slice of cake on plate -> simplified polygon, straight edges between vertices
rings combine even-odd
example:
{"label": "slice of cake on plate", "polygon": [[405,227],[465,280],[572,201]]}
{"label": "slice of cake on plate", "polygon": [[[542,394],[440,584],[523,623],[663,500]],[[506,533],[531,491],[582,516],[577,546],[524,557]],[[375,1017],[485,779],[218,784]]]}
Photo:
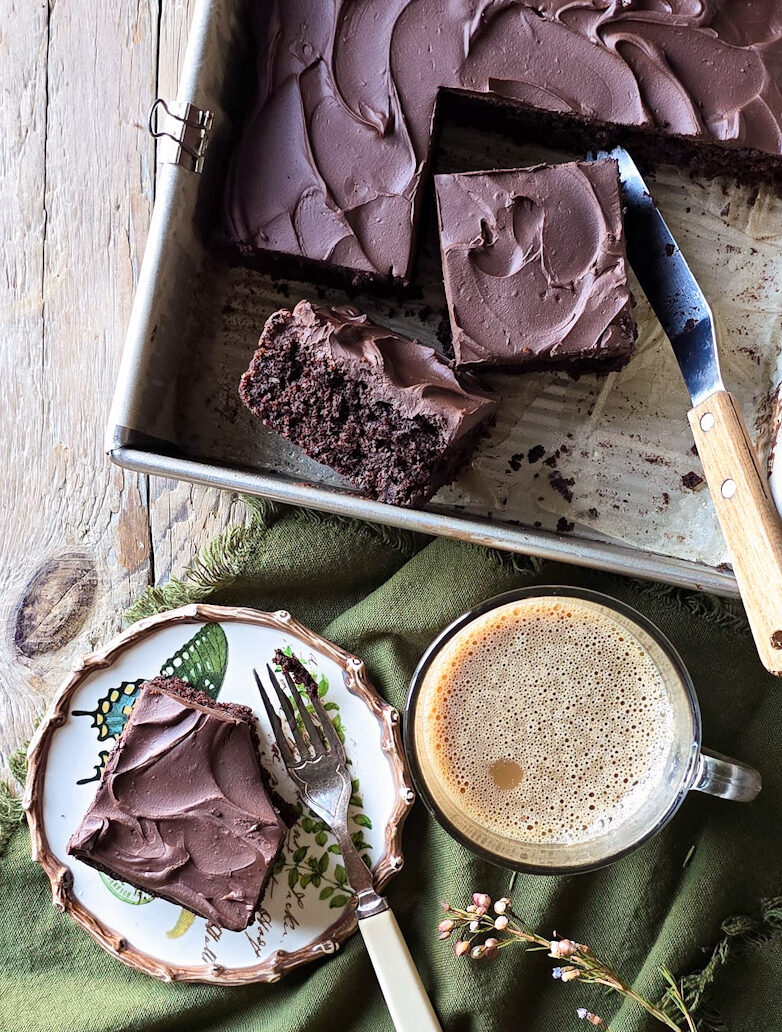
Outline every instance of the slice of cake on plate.
{"label": "slice of cake on plate", "polygon": [[251,364],[241,381],[240,394],[243,403],[270,428],[293,442],[315,459],[333,468],[370,496],[396,505],[417,506],[428,500],[440,486],[451,481],[469,457],[488,420],[495,415],[498,399],[469,376],[458,376],[445,359],[433,349],[376,324],[352,307],[317,307],[303,300],[294,309],[275,312],[267,321]]}
{"label": "slice of cake on plate", "polygon": [[267,793],[260,764],[257,731],[251,709],[235,703],[219,703],[175,677],[160,677],[144,684],[124,728],[110,753],[95,798],[66,848],[71,855],[114,878],[183,907],[229,930],[242,931],[253,921],[284,840],[286,827]]}
{"label": "slice of cake on plate", "polygon": [[625,363],[633,350],[637,329],[630,313],[633,301],[628,285],[618,167],[614,159],[593,162],[575,162],[522,169],[442,175],[435,177],[444,278],[456,361],[459,366],[525,371],[547,368],[563,368],[573,372],[614,370]]}

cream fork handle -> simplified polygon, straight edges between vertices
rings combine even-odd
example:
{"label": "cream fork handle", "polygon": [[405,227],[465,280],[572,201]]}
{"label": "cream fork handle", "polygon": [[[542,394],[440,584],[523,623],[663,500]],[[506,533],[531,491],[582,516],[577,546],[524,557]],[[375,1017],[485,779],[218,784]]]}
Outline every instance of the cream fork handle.
{"label": "cream fork handle", "polygon": [[359,926],[390,1014],[397,1032],[443,1032],[392,911],[388,909],[359,921]]}

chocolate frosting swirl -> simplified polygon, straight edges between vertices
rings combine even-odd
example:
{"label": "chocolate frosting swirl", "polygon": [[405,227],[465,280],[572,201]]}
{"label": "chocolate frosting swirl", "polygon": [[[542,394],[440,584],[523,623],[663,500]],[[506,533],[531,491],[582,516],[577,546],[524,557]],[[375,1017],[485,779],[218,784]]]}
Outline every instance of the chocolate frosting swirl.
{"label": "chocolate frosting swirl", "polygon": [[299,339],[327,356],[330,362],[345,369],[348,376],[367,382],[376,396],[386,399],[410,418],[421,416],[447,429],[449,437],[456,438],[468,433],[495,412],[498,402],[496,395],[482,387],[468,374],[457,375],[443,357],[434,349],[370,321],[366,315],[351,306],[317,307],[303,299],[293,311]]}
{"label": "chocolate frosting swirl", "polygon": [[611,159],[599,162],[578,162],[520,170],[436,176],[436,185],[441,227],[441,246],[456,358],[459,363],[515,366],[587,356],[591,361],[628,354],[633,342],[619,319],[633,304],[627,284],[617,163]]}
{"label": "chocolate frosting swirl", "polygon": [[253,11],[258,49],[257,97],[229,172],[226,201],[227,233],[246,252],[268,250],[315,259],[362,272],[407,275],[421,178],[427,164],[436,98],[440,88],[492,95],[510,102],[709,141],[744,146],[775,155],[782,153],[782,95],[779,84],[782,55],[782,2],[777,0],[523,0],[256,0]]}
{"label": "chocolate frosting swirl", "polygon": [[240,931],[250,923],[271,863],[276,856],[285,828],[268,798],[261,779],[258,753],[248,722],[225,711],[216,711],[168,692],[165,678],[145,687],[133,707],[128,723],[110,756],[94,800],[80,826],[68,843],[68,852],[130,884],[177,903],[226,928]]}

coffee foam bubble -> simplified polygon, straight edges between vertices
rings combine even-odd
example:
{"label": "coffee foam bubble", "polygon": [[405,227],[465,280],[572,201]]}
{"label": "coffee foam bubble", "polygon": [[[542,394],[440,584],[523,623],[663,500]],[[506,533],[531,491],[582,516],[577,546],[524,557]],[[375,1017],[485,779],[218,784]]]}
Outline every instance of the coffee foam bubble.
{"label": "coffee foam bubble", "polygon": [[557,844],[584,842],[613,828],[637,811],[665,775],[673,739],[674,720],[671,701],[660,669],[630,628],[618,622],[608,610],[588,601],[552,598],[530,598],[503,606],[471,622],[449,641],[436,656],[423,683],[421,701],[425,746],[440,786],[455,807],[492,832],[518,841]]}

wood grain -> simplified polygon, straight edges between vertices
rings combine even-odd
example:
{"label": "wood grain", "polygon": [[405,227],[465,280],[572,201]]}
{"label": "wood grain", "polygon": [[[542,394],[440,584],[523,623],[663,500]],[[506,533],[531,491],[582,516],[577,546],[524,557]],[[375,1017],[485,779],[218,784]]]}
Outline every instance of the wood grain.
{"label": "wood grain", "polygon": [[727,391],[719,391],[690,411],[689,420],[726,543],[761,660],[767,669],[778,676],[782,676],[782,524],[735,397]]}
{"label": "wood grain", "polygon": [[3,241],[0,282],[0,397],[5,432],[0,437],[0,467],[3,529],[0,550],[0,765],[32,728],[74,659],[119,630],[122,612],[150,580],[151,561],[146,479],[111,467],[103,456],[102,433],[150,215],[153,189],[153,148],[145,128],[147,102],[156,89],[159,9],[156,0],[116,4],[103,0],[77,0],[67,3],[13,0],[5,6],[0,47],[0,120],[0,231]]}

